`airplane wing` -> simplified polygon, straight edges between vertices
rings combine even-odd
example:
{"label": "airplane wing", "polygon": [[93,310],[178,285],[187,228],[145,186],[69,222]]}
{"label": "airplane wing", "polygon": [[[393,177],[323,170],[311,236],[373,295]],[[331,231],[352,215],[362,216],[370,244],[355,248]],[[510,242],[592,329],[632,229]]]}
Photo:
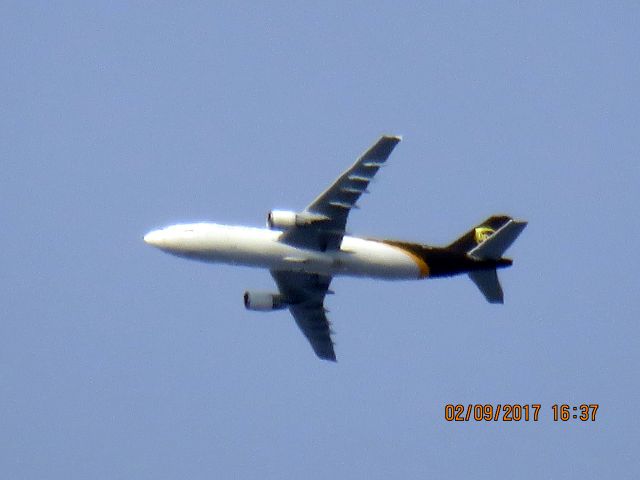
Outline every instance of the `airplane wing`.
{"label": "airplane wing", "polygon": [[322,359],[336,361],[331,334],[330,323],[326,317],[323,303],[332,278],[328,276],[298,272],[272,270],[271,273],[282,295],[286,297],[289,303],[289,309],[300,329],[307,338],[317,356]]}
{"label": "airplane wing", "polygon": [[339,249],[350,210],[357,207],[356,202],[361,195],[367,192],[367,186],[379,169],[385,162],[395,147],[402,139],[398,136],[383,136],[371,147],[329,187],[307,206],[304,211],[324,216],[328,220],[290,228],[281,235],[280,241],[304,248],[323,251]]}

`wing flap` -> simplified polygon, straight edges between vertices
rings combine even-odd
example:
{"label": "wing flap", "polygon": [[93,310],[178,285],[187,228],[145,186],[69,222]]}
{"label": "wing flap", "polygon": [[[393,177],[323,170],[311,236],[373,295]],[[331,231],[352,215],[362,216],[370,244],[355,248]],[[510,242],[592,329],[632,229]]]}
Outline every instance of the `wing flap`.
{"label": "wing flap", "polygon": [[[361,190],[369,184],[381,166],[383,166],[395,147],[402,139],[398,136],[382,136],[377,142],[358,158],[354,164],[348,169],[328,188],[315,199],[306,209],[311,212],[326,214],[331,214],[331,211],[327,209],[331,201],[339,201],[344,200],[341,195],[346,193],[342,188],[350,188],[356,190]],[[361,192],[347,192],[359,198]]]}
{"label": "wing flap", "polygon": [[326,310],[324,306],[324,299],[329,290],[331,277],[322,275],[287,271],[270,271],[281,293],[289,305],[289,309],[299,328],[308,340],[317,356],[322,359],[336,361],[331,334],[333,333],[330,327],[330,323],[326,316]]}
{"label": "wing flap", "polygon": [[304,212],[326,216],[327,220],[306,225],[293,227],[283,233],[280,240],[287,243],[305,248],[324,251],[338,249],[345,233],[345,228],[349,212],[353,209],[358,208],[356,202],[363,193],[367,193],[367,187],[377,172],[384,164],[395,147],[402,139],[397,136],[383,136],[371,147],[329,187],[307,206]]}

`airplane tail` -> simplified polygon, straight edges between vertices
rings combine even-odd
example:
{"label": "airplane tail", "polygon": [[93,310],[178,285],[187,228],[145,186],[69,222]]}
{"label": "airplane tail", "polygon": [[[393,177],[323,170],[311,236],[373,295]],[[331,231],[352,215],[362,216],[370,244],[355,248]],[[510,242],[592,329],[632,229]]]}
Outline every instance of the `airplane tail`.
{"label": "airplane tail", "polygon": [[[504,252],[510,247],[526,226],[528,222],[515,220],[509,216],[492,216],[465,234],[448,246],[452,250],[462,252],[478,260],[500,260]],[[476,285],[489,303],[504,303],[503,292],[498,278],[497,271],[493,269],[472,271],[467,274]]]}

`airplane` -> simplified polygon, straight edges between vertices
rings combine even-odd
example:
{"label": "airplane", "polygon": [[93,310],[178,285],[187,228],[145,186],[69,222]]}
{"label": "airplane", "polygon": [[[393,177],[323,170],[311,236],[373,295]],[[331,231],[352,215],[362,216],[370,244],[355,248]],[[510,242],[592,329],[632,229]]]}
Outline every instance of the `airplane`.
{"label": "airplane", "polygon": [[505,215],[491,216],[445,247],[437,247],[403,241],[355,237],[347,234],[345,229],[350,211],[358,207],[355,202],[367,191],[368,185],[401,140],[400,136],[384,135],[302,211],[271,210],[267,215],[267,228],[222,225],[213,223],[194,223],[173,225],[147,233],[143,238],[146,243],[176,256],[207,262],[215,262],[269,269],[279,292],[245,290],[243,298],[246,310],[269,311],[288,309],[318,357],[325,360],[336,361],[332,333],[324,305],[325,295],[335,293],[329,288],[333,277],[337,275],[392,280],[407,280],[444,277],[467,274],[489,303],[503,303],[503,293],[496,270],[512,265],[512,260],[502,256],[528,223]]}

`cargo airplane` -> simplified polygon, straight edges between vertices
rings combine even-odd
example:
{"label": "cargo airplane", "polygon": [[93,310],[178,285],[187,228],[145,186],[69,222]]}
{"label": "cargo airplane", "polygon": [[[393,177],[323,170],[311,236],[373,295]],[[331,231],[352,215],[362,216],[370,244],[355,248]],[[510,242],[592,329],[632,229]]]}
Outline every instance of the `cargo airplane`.
{"label": "cargo airplane", "polygon": [[490,303],[503,303],[503,293],[497,277],[497,270],[511,265],[513,260],[501,257],[527,224],[504,215],[492,216],[447,246],[439,247],[393,240],[363,238],[347,235],[345,228],[349,214],[362,194],[368,193],[367,186],[402,138],[395,136],[383,136],[331,185],[300,212],[273,210],[267,214],[267,229],[204,223],[178,224],[150,232],[143,237],[146,243],[177,256],[207,262],[217,262],[269,269],[279,292],[248,291],[244,292],[244,305],[248,310],[265,311],[288,309],[319,358],[336,361],[330,326],[324,306],[325,295],[333,293],[329,288],[333,277],[337,275],[394,280],[404,280],[445,277],[466,273]]}

